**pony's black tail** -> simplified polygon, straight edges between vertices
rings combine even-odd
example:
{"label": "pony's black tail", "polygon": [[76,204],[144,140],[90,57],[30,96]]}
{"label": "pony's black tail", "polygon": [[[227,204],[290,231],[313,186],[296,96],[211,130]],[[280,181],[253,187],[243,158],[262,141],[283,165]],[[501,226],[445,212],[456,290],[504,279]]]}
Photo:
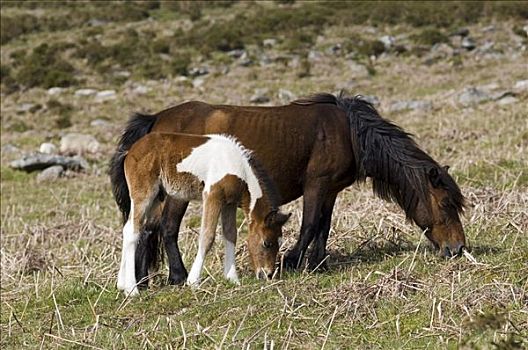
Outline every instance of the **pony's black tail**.
{"label": "pony's black tail", "polygon": [[349,120],[353,152],[355,157],[358,180],[363,181],[369,176],[372,180],[374,192],[381,198],[397,202],[410,220],[419,202],[429,203],[428,173],[431,168],[440,169],[440,165],[418,147],[410,135],[398,126],[382,118],[372,104],[366,101],[359,96],[345,98],[342,94],[336,98],[336,105],[344,110]]}
{"label": "pony's black tail", "polygon": [[129,192],[126,181],[124,169],[124,162],[126,155],[133,144],[142,137],[150,132],[157,119],[155,116],[136,113],[130,118],[118,144],[117,150],[112,157],[110,163],[109,172],[113,194],[116,202],[123,216],[123,223],[127,222],[130,211],[130,201]]}

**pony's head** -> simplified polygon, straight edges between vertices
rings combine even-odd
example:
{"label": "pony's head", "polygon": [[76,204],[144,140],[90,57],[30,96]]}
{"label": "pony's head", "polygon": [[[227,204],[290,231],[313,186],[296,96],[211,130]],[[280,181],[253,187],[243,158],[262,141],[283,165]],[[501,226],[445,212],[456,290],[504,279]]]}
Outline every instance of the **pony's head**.
{"label": "pony's head", "polygon": [[464,200],[459,188],[447,171],[448,166],[442,168],[436,167],[431,168],[428,172],[429,187],[429,201],[428,205],[420,202],[417,206],[414,218],[415,222],[424,230],[425,234],[442,255],[449,257],[457,255],[461,255],[466,246],[466,242],[463,228],[460,220],[459,215],[463,210],[464,204]]}
{"label": "pony's head", "polygon": [[284,214],[274,209],[266,215],[264,219],[255,217],[251,219],[249,226],[248,249],[253,268],[258,279],[272,279],[276,268],[276,260],[279,249],[279,241],[282,236],[282,227],[287,221],[291,214]]}

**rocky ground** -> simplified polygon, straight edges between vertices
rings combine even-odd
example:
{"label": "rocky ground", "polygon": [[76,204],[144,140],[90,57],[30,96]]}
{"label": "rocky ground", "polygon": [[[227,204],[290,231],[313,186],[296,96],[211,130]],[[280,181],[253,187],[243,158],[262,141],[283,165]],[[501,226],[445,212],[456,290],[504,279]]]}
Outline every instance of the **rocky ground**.
{"label": "rocky ground", "polygon": [[[322,18],[323,9],[305,3],[284,4],[268,3],[238,3],[227,6],[128,9],[119,17],[118,5],[110,18],[90,8],[2,6],[1,170],[2,174],[1,317],[2,348],[38,347],[210,347],[353,348],[422,347],[511,348],[528,346],[527,274],[528,190],[528,23],[521,2],[513,11],[496,8],[493,16],[483,10],[478,20],[469,20],[453,9],[451,23],[438,22],[435,12],[443,13],[445,7],[409,9],[423,12],[423,23],[411,16],[394,23],[384,18],[348,21],[352,15],[347,7]],[[474,259],[439,260],[417,229],[408,224],[396,205],[374,199],[368,186],[353,186],[340,195],[329,241],[329,272],[323,274],[291,273],[268,285],[254,280],[250,273],[243,239],[237,251],[243,286],[231,287],[221,279],[222,250],[217,248],[208,263],[207,280],[199,291],[163,286],[167,268],[161,268],[153,287],[138,300],[124,300],[114,287],[120,252],[120,219],[108,185],[107,165],[126,119],[135,111],[155,112],[190,99],[223,104],[278,105],[315,92],[363,94],[388,118],[415,135],[418,143],[442,164],[449,164],[469,203],[463,222]],[[199,205],[188,212],[181,236],[185,262],[189,264],[196,248],[195,236],[199,221]],[[285,206],[295,214],[287,228],[284,250],[294,242],[301,215],[299,201]],[[19,22],[10,32],[4,24],[21,16],[33,18],[33,26]],[[54,20],[72,12],[80,19],[73,25]],[[273,18],[297,24],[295,28]]]}

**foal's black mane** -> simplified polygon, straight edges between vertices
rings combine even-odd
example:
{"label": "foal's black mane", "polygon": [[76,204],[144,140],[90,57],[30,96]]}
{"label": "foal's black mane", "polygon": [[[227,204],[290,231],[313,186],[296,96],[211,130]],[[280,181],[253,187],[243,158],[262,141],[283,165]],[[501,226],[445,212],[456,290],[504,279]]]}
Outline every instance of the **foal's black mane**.
{"label": "foal's black mane", "polygon": [[297,105],[330,104],[337,106],[345,112],[349,120],[351,131],[353,150],[358,171],[357,180],[363,181],[368,177],[372,178],[374,192],[381,198],[396,201],[405,210],[407,217],[412,219],[419,202],[426,203],[426,207],[430,208],[429,186],[431,174],[436,177],[436,181],[433,185],[440,186],[447,191],[448,196],[442,205],[447,208],[454,208],[458,212],[463,211],[464,199],[457,184],[444,168],[418,147],[411,135],[398,126],[382,118],[372,104],[366,101],[361,96],[347,97],[342,93],[337,97],[331,94],[318,94],[291,102]]}
{"label": "foal's black mane", "polygon": [[275,183],[271,178],[268,173],[251,151],[248,150],[243,147],[247,156],[248,162],[250,166],[258,180],[261,186],[263,191],[267,196],[269,200],[272,211],[277,211],[280,205],[281,201],[280,195]]}

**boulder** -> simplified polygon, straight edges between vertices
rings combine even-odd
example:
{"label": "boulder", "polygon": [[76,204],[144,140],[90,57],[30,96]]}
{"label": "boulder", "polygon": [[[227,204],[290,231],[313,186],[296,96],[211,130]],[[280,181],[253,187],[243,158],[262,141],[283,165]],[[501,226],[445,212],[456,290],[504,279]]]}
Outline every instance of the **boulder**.
{"label": "boulder", "polygon": [[100,146],[99,142],[91,135],[82,134],[74,133],[64,135],[61,139],[60,144],[60,152],[64,154],[76,154],[95,153],[99,150]]}
{"label": "boulder", "polygon": [[58,178],[62,176],[64,172],[64,168],[60,165],[56,165],[47,168],[37,175],[37,182],[49,182],[57,180]]}
{"label": "boulder", "polygon": [[17,160],[12,161],[9,165],[12,168],[29,172],[45,169],[59,164],[64,169],[69,169],[77,171],[81,170],[85,170],[89,168],[87,161],[83,158],[79,156],[69,157],[57,155],[51,155],[39,153],[33,153],[25,156]]}
{"label": "boulder", "polygon": [[57,152],[57,148],[54,144],[47,142],[46,143],[42,143],[39,148],[39,152],[41,153],[48,154],[53,154]]}

